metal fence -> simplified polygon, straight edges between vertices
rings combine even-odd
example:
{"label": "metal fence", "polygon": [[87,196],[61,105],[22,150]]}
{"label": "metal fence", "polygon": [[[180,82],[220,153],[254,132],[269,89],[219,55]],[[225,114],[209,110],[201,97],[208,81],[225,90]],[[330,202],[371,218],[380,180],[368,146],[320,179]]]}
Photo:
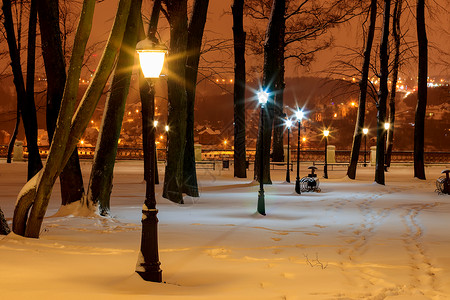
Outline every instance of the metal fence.
{"label": "metal fence", "polygon": [[[222,149],[201,149],[202,160],[207,161],[214,161],[233,160],[234,150]],[[142,160],[144,156],[142,148],[118,147],[116,159],[121,160]],[[442,163],[446,164],[450,163],[450,152],[425,152],[425,163],[431,164],[436,163]],[[317,162],[324,161],[324,150],[300,150],[300,161]],[[413,151],[393,151],[391,161],[397,163],[409,163],[413,162]],[[348,163],[350,159],[351,150],[335,150],[335,159],[337,163]],[[95,147],[78,147],[78,153],[81,159],[93,159],[95,152]],[[166,160],[166,148],[157,149],[158,160]],[[256,149],[247,149],[246,154],[247,160],[254,161]],[[49,146],[41,146],[39,150],[42,158],[46,158],[49,151]],[[0,157],[6,158],[7,154],[7,145],[0,145]],[[297,159],[297,150],[291,150],[290,158],[294,161]],[[359,161],[364,162],[364,151],[360,151]],[[370,163],[370,151],[366,151],[367,162]],[[26,146],[24,146],[24,157],[27,158]]]}

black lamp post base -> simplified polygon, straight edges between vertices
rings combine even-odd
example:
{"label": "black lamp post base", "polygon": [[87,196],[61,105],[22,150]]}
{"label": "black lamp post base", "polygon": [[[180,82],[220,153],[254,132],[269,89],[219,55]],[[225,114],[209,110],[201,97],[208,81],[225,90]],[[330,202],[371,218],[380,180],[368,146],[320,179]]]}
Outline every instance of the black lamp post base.
{"label": "black lamp post base", "polygon": [[157,215],[158,211],[157,209],[142,209],[142,227],[141,246],[136,271],[145,281],[162,282],[162,271],[160,267],[158,248],[157,225],[158,221]]}
{"label": "black lamp post base", "polygon": [[264,194],[264,190],[259,190],[258,195],[258,199],[257,212],[264,216],[266,215],[265,210],[265,203]]}
{"label": "black lamp post base", "polygon": [[295,191],[297,194],[301,194],[300,181],[301,180],[297,179],[295,185]]}

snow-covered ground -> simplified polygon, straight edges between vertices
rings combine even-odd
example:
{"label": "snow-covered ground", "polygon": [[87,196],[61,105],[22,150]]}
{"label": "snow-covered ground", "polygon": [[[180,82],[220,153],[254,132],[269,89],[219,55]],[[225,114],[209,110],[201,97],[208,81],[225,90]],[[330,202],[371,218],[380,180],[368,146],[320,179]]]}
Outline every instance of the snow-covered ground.
{"label": "snow-covered ground", "polygon": [[[55,216],[59,208],[59,184],[55,188],[43,226],[40,239],[26,239],[12,234],[0,238],[0,299],[274,299],[450,299],[450,196],[435,193],[435,181],[442,170],[450,165],[426,168],[427,181],[413,179],[412,166],[392,167],[386,175],[386,187],[373,183],[374,167],[358,168],[356,182],[345,178],[345,169],[340,166],[329,172],[330,180],[321,179],[321,193],[294,194],[294,183],[284,183],[285,170],[272,171],[273,186],[266,186],[266,217],[256,214],[258,184],[251,183],[252,171],[246,179],[234,179],[231,170],[198,170],[201,198],[185,197],[185,205],[177,205],[160,197],[162,185],[157,186],[159,229],[159,251],[164,284],[144,282],[134,271],[140,244],[140,212],[144,198],[143,163],[139,161],[117,162],[111,201],[113,218],[65,216],[61,212]],[[7,164],[0,160],[0,206],[11,223],[16,197],[25,181],[26,163]],[[82,162],[86,182],[91,162]],[[305,176],[307,164],[303,164],[301,172]],[[294,171],[290,178],[295,182]]]}

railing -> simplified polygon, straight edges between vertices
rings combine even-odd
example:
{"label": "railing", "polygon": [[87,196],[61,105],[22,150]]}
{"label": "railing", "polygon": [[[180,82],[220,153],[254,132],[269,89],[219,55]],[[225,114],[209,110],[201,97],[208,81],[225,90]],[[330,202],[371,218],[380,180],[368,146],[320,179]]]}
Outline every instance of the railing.
{"label": "railing", "polygon": [[[232,161],[234,154],[233,150],[225,149],[202,149],[202,160],[207,161],[219,161],[228,160]],[[120,147],[117,151],[116,159],[121,160],[140,160],[144,157],[142,148],[124,147]],[[450,152],[424,152],[425,163],[450,163]],[[300,150],[300,161],[317,162],[324,161],[324,150]],[[413,151],[393,151],[391,161],[398,163],[409,163],[413,162]],[[335,150],[335,161],[338,163],[346,163],[350,161],[351,150]],[[78,147],[78,153],[80,157],[84,159],[93,159],[95,152],[95,147]],[[166,148],[159,148],[157,151],[158,160],[166,160]],[[256,149],[247,149],[246,154],[247,160],[254,161]],[[49,151],[49,146],[40,146],[39,149],[42,158],[46,158]],[[0,157],[7,157],[7,145],[0,145]],[[297,151],[293,149],[290,156],[292,161],[296,161],[297,157]],[[359,162],[364,162],[364,151],[360,151]],[[370,163],[370,151],[366,151],[366,156],[367,162]],[[26,146],[24,146],[24,157],[27,157]]]}

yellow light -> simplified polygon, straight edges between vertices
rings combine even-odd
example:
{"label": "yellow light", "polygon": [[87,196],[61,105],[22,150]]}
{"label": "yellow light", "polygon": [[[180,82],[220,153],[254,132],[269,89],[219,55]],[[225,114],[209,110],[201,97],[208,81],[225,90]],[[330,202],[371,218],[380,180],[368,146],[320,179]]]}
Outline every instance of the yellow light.
{"label": "yellow light", "polygon": [[140,110],[136,109],[136,113],[139,113],[139,111]]}
{"label": "yellow light", "polygon": [[390,123],[386,122],[384,125],[384,127],[387,131],[390,127]]}
{"label": "yellow light", "polygon": [[131,115],[131,112],[128,112],[128,115]]}
{"label": "yellow light", "polygon": [[158,123],[157,119],[156,121],[155,119],[154,121],[153,124],[154,122],[154,127],[157,127]]}
{"label": "yellow light", "polygon": [[329,136],[329,130],[324,130],[323,133],[324,136],[327,137]]}
{"label": "yellow light", "polygon": [[303,137],[302,140],[304,142],[306,142],[306,137]]}
{"label": "yellow light", "polygon": [[363,134],[367,134],[368,132],[368,128],[363,128]]}
{"label": "yellow light", "polygon": [[84,140],[81,140],[80,143],[82,145],[84,145]]}
{"label": "yellow light", "polygon": [[337,113],[335,113],[334,115],[335,119],[337,117]]}
{"label": "yellow light", "polygon": [[223,144],[224,143],[225,146],[227,144],[227,140],[224,140]]}
{"label": "yellow light", "polygon": [[169,126],[167,125],[165,125],[165,131],[168,132],[169,130]]}
{"label": "yellow light", "polygon": [[351,102],[351,106],[354,107],[355,107],[356,103],[355,102]]}
{"label": "yellow light", "polygon": [[92,119],[91,121],[92,125],[94,122]]}
{"label": "yellow light", "polygon": [[167,53],[167,49],[163,46],[157,45],[149,39],[145,39],[136,44],[136,50],[139,55],[140,65],[145,78],[158,78],[160,75],[164,64],[165,54]]}
{"label": "yellow light", "polygon": [[163,135],[160,135],[160,139],[162,140],[164,138]]}

